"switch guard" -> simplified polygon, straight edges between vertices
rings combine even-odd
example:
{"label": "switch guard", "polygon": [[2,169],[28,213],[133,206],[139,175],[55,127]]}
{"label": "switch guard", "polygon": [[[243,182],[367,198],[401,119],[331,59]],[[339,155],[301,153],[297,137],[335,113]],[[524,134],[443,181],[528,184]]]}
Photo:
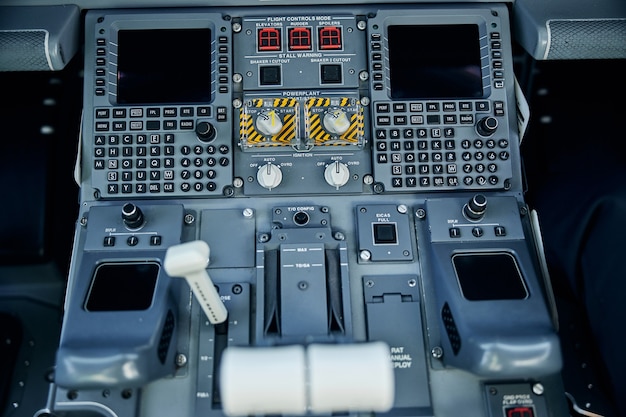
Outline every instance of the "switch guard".
{"label": "switch guard", "polygon": [[417,276],[409,275],[399,275],[395,276],[363,276],[368,340],[373,341],[385,341],[390,347],[390,352],[394,370],[395,382],[395,409],[404,409],[407,414],[416,415],[428,415],[432,413],[428,378],[425,359],[424,337],[422,326],[419,289]]}

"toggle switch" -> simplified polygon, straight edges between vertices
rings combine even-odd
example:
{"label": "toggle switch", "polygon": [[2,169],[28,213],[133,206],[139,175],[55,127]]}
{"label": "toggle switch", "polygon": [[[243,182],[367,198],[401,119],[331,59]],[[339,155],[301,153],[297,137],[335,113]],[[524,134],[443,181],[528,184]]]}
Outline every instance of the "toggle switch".
{"label": "toggle switch", "polygon": [[186,279],[195,297],[212,324],[218,324],[226,321],[228,312],[206,270],[209,263],[210,248],[206,242],[199,240],[178,245],[172,246],[167,250],[165,257],[164,264],[165,271],[172,277],[181,277]]}

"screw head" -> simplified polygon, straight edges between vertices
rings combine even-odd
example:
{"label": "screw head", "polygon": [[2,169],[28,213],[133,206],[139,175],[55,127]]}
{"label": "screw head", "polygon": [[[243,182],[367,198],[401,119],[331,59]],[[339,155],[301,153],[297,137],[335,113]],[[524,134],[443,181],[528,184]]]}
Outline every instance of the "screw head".
{"label": "screw head", "polygon": [[180,368],[181,367],[185,366],[187,363],[187,358],[185,354],[179,353],[176,357],[176,366]]}
{"label": "screw head", "polygon": [[437,359],[441,359],[443,356],[443,350],[440,346],[436,346],[431,349],[431,354],[433,358]]}

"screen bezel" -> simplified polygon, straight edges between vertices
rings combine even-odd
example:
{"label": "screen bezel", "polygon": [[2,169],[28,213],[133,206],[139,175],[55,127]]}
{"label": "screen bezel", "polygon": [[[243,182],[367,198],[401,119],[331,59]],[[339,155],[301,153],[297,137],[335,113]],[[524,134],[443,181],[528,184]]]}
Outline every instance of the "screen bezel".
{"label": "screen bezel", "polygon": [[[171,105],[207,105],[215,102],[217,93],[216,84],[217,63],[216,58],[217,54],[216,45],[217,32],[215,26],[211,20],[199,20],[196,15],[193,19],[186,19],[182,16],[176,18],[168,19],[141,20],[135,19],[119,19],[114,21],[109,25],[108,36],[109,51],[107,61],[108,93],[109,101],[112,105],[133,106],[139,107],[146,106]],[[136,102],[128,103],[120,101],[118,97],[119,92],[118,77],[119,41],[119,32],[127,31],[157,30],[161,31],[174,30],[196,30],[199,29],[209,29],[211,38],[209,47],[210,57],[210,67],[207,72],[209,91],[209,100],[183,101]]]}
{"label": "screen bezel", "polygon": [[[464,16],[456,15],[417,15],[413,16],[395,16],[386,18],[384,22],[383,39],[385,78],[385,88],[386,94],[389,99],[398,101],[407,100],[449,100],[462,99],[473,100],[482,99],[490,97],[492,92],[491,61],[487,24],[484,18],[479,15],[468,15]],[[395,26],[456,26],[459,25],[476,25],[478,33],[476,41],[476,45],[480,52],[480,65],[482,84],[482,94],[477,97],[472,96],[470,97],[465,96],[453,97],[448,96],[438,97],[429,96],[419,97],[404,97],[400,98],[392,96],[392,82],[391,75],[390,54],[395,46],[390,44],[389,37],[389,28]]]}

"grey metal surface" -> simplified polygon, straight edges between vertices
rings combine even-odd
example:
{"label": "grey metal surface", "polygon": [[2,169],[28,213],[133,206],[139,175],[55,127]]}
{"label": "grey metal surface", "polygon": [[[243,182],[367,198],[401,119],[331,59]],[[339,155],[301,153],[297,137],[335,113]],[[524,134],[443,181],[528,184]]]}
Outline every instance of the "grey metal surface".
{"label": "grey metal surface", "polygon": [[581,1],[568,2],[566,4],[536,0],[517,0],[514,4],[512,13],[515,38],[531,56],[539,60],[598,59],[626,59],[626,4],[619,0],[604,0],[592,3]]}

